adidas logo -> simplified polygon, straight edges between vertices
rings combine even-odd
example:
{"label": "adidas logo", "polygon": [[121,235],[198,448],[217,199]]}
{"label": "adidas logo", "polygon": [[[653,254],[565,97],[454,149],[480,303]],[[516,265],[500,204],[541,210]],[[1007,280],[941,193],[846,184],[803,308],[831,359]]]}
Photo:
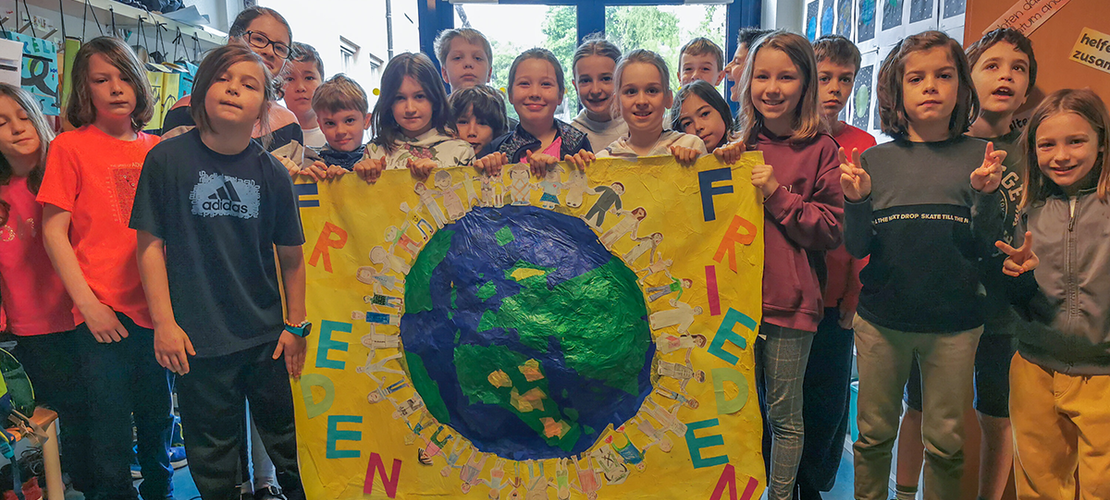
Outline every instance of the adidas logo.
{"label": "adidas logo", "polygon": [[230,180],[225,180],[224,185],[208,197],[207,201],[204,201],[201,206],[204,210],[223,211],[228,211],[246,214],[248,210],[247,206],[243,204]]}
{"label": "adidas logo", "polygon": [[260,189],[254,180],[208,173],[201,171],[199,175],[199,181],[194,187],[189,195],[192,202],[192,214],[207,217],[232,216],[244,219],[258,218],[259,214],[260,202]]}

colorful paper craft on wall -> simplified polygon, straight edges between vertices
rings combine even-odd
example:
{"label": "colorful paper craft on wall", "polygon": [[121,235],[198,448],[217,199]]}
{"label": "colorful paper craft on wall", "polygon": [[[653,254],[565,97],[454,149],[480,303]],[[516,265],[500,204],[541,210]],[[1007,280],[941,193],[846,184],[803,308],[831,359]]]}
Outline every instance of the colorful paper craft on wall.
{"label": "colorful paper craft on wall", "polygon": [[470,168],[439,169],[425,182],[415,182],[407,171],[387,171],[373,187],[350,175],[332,183],[296,185],[307,243],[309,317],[318,328],[310,339],[305,375],[294,386],[301,465],[309,499],[401,498],[678,499],[754,500],[764,487],[760,420],[753,376],[752,348],[761,311],[763,208],[749,179],[751,167],[762,162],[760,153],[748,153],[738,165],[723,166],[710,155],[691,168],[679,167],[671,157],[598,161],[584,173],[560,165],[538,180],[523,165],[507,166],[499,176],[480,175]]}
{"label": "colorful paper craft on wall", "polygon": [[22,87],[29,92],[39,101],[45,115],[58,116],[60,112],[58,104],[58,83],[57,46],[52,42],[15,32],[5,31],[2,35],[7,39],[23,43]]}

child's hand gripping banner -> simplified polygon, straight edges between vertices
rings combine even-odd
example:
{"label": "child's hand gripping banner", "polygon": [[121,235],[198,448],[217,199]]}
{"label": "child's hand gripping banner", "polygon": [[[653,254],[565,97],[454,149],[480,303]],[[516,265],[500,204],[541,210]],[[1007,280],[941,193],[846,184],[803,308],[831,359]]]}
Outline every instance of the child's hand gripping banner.
{"label": "child's hand gripping banner", "polygon": [[402,498],[549,499],[758,499],[765,485],[752,350],[761,313],[764,219],[758,190],[750,186],[751,167],[762,163],[761,153],[748,153],[736,165],[723,166],[711,155],[684,169],[670,157],[597,161],[584,172],[559,164],[541,179],[531,177],[527,165],[507,165],[500,176],[485,176],[470,168],[437,169],[426,182],[416,182],[407,171],[386,171],[373,187],[350,174],[334,182],[296,185],[307,244],[309,319],[314,323],[304,375],[294,386],[301,471],[308,499]]}

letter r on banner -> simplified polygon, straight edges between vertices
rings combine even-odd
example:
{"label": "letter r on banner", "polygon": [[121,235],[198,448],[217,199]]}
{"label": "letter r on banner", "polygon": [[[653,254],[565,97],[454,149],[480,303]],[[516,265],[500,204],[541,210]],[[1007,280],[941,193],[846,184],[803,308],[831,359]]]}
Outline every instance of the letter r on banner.
{"label": "letter r on banner", "polygon": [[[727,252],[729,264],[729,268],[734,272],[737,272],[736,253],[736,244],[749,245],[754,241],[756,235],[757,229],[755,225],[739,216],[735,215],[719,245],[719,246],[713,258],[716,262],[720,263]],[[744,232],[740,232],[742,228]]]}
{"label": "letter r on banner", "polygon": [[[340,227],[334,225],[329,222],[325,222],[325,225],[314,247],[309,260],[309,265],[317,266],[321,256],[323,259],[324,269],[329,273],[333,272],[330,256],[328,252],[329,248],[342,249],[345,245],[348,237],[348,233]],[[334,234],[337,238],[330,238]]]}

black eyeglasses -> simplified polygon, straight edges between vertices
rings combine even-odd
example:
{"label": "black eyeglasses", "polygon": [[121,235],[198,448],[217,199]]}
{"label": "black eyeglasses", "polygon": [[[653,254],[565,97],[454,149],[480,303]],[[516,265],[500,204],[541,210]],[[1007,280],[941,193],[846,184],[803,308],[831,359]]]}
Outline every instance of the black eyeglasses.
{"label": "black eyeglasses", "polygon": [[272,45],[274,54],[281,59],[287,59],[290,55],[290,46],[282,42],[270,40],[265,34],[259,32],[249,31],[244,31],[243,36],[248,43],[255,48],[262,49]]}

